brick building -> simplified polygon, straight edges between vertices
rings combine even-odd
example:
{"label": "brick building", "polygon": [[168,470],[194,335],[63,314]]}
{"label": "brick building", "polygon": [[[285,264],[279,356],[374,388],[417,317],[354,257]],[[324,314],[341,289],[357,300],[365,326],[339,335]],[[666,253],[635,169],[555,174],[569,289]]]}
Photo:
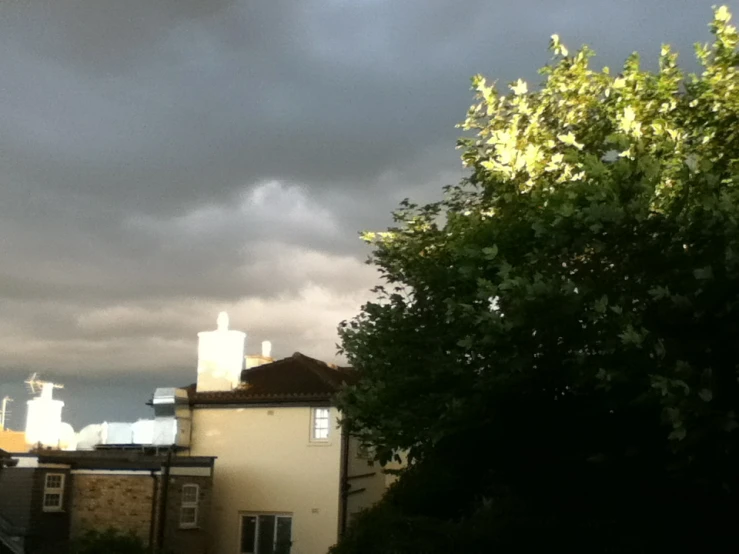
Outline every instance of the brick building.
{"label": "brick building", "polygon": [[36,554],[64,552],[70,541],[81,536],[88,530],[103,531],[110,528],[133,533],[156,551],[184,554],[205,554],[209,549],[210,538],[208,525],[210,513],[214,457],[176,457],[154,452],[115,450],[89,451],[53,451],[5,456],[5,467],[0,470],[0,552]]}

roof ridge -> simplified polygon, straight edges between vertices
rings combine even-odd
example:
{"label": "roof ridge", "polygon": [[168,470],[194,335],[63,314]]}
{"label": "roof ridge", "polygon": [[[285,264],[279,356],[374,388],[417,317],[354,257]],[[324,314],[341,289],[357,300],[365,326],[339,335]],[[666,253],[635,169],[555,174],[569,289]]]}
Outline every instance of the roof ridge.
{"label": "roof ridge", "polygon": [[265,369],[272,366],[280,365],[292,360],[293,358],[298,359],[298,356],[307,357],[302,354],[297,352],[291,356],[283,358],[259,365],[254,367],[241,369],[244,371],[251,371],[260,369]]}
{"label": "roof ridge", "polygon": [[309,371],[320,379],[324,383],[337,392],[340,387],[325,375],[318,371],[314,364],[309,363],[309,360],[317,365],[319,364],[329,370],[339,373],[336,369],[332,367],[324,361],[312,358],[299,353],[295,353],[300,357],[298,359]]}
{"label": "roof ridge", "polygon": [[343,385],[351,381],[350,376],[340,367],[306,355],[300,352],[294,352],[291,356],[251,368],[243,370],[241,383],[250,383],[249,387],[240,386],[232,390],[222,391],[197,391],[197,383],[187,388],[190,405],[205,404],[254,404],[274,402],[294,403],[329,400],[340,391]]}
{"label": "roof ridge", "polygon": [[299,359],[308,360],[327,367],[328,368],[334,370],[339,369],[339,366],[335,364],[327,362],[323,360],[306,355],[299,352],[295,352],[292,357]]}

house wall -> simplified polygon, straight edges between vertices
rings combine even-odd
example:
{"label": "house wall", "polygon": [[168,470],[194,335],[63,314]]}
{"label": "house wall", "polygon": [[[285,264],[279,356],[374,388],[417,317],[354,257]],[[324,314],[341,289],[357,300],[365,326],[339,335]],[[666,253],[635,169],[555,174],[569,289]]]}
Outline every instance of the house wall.
{"label": "house wall", "polygon": [[[71,513],[71,539],[78,538],[89,530],[103,531],[111,528],[136,534],[145,544],[149,544],[151,525],[153,497],[156,493],[153,533],[156,541],[159,510],[162,492],[162,475],[153,477],[146,471],[127,472],[83,471],[73,474],[73,497]],[[207,476],[170,475],[167,502],[163,551],[181,554],[206,554],[210,540],[208,530],[212,491],[212,478]],[[197,484],[199,488],[199,519],[197,528],[181,528],[179,519],[182,499],[182,487],[186,484]]]}
{"label": "house wall", "polygon": [[[68,507],[70,489],[68,468],[5,467],[0,472],[0,513],[24,538],[25,549],[28,554],[39,554],[56,553],[65,549],[68,543],[69,512]],[[54,512],[43,512],[43,496],[45,476],[49,472],[65,474],[65,486],[62,510]]]}
{"label": "house wall", "polygon": [[[212,537],[210,530],[212,497],[212,486],[213,482],[211,477],[178,475],[170,477],[170,484],[167,496],[165,539],[163,545],[163,551],[179,554],[209,554],[213,551],[210,548]],[[185,484],[197,484],[199,488],[198,517],[198,528],[180,528],[180,511],[182,500],[182,489]],[[159,490],[161,494],[161,484]]]}
{"label": "house wall", "polygon": [[325,443],[310,442],[311,412],[310,407],[250,407],[216,408],[206,407],[193,410],[191,455],[217,456],[213,490],[213,554],[239,554],[240,513],[292,513],[292,554],[324,554],[336,542],[339,523],[339,498],[341,451],[341,435],[336,426],[336,410],[331,408],[332,428],[329,441]]}
{"label": "house wall", "polygon": [[25,433],[21,431],[0,430],[0,449],[10,453],[17,453],[28,452],[29,448],[25,439]]}
{"label": "house wall", "polygon": [[146,473],[137,475],[103,474],[96,472],[92,473],[74,473],[73,484],[70,536],[75,540],[90,530],[104,531],[109,528],[132,532],[148,545],[152,507],[152,499],[154,491],[154,479]]}
{"label": "house wall", "polygon": [[348,473],[349,493],[347,497],[348,516],[349,522],[359,512],[370,507],[381,499],[386,489],[386,476],[381,465],[372,462],[364,456],[360,450],[358,441],[350,437],[348,453]]}
{"label": "house wall", "polygon": [[[70,500],[72,489],[69,469],[61,467],[45,467],[41,466],[34,471],[33,486],[31,492],[31,503],[29,529],[25,542],[27,554],[57,554],[64,551],[67,547],[69,538]],[[61,511],[44,512],[43,507],[44,484],[47,473],[60,473],[64,475],[64,491]]]}
{"label": "house wall", "polygon": [[32,492],[35,485],[35,468],[25,468],[9,467],[0,470],[0,515],[16,527],[26,529],[30,526]]}

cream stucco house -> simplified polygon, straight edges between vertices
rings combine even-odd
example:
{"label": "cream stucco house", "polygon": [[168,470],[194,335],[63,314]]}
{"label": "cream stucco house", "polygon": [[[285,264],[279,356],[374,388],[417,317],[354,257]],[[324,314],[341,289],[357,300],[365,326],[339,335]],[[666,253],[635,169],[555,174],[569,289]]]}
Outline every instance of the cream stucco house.
{"label": "cream stucco house", "polygon": [[324,554],[337,540],[352,515],[378,501],[386,489],[386,476],[380,467],[370,463],[361,454],[354,440],[342,433],[333,399],[342,386],[356,378],[354,370],[331,365],[298,353],[281,360],[271,359],[269,343],[263,343],[262,355],[244,357],[245,333],[228,329],[228,317],[221,313],[217,330],[199,334],[197,383],[187,388],[192,423],[190,447],[183,455],[216,457],[213,490],[212,526],[214,554]]}

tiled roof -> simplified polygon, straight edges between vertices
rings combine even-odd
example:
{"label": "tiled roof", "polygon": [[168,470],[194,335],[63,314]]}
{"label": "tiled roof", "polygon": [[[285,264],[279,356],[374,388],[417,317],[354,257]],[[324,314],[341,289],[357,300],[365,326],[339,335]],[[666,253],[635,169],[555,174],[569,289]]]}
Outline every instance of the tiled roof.
{"label": "tiled roof", "polygon": [[215,392],[196,392],[196,384],[190,385],[187,390],[191,405],[216,404],[260,404],[281,403],[300,404],[329,401],[344,385],[354,382],[357,376],[355,371],[350,368],[334,366],[296,352],[290,357],[242,371],[241,377],[242,385],[233,391]]}

